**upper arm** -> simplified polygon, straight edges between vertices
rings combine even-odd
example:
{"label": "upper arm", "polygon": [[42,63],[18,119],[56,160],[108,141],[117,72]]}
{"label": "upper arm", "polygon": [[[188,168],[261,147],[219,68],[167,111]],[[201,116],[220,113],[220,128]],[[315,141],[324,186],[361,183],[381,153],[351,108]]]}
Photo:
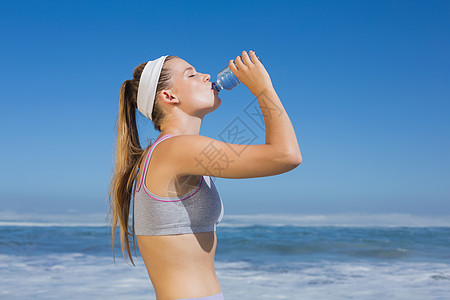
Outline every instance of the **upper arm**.
{"label": "upper arm", "polygon": [[230,178],[246,178],[261,177],[275,175],[287,172],[293,169],[301,163],[292,157],[289,153],[280,150],[280,148],[265,144],[255,145],[245,145],[228,143],[200,135],[180,135],[164,140],[160,145],[162,154],[167,158],[167,167],[171,168],[170,172],[180,175],[208,175],[213,177]]}

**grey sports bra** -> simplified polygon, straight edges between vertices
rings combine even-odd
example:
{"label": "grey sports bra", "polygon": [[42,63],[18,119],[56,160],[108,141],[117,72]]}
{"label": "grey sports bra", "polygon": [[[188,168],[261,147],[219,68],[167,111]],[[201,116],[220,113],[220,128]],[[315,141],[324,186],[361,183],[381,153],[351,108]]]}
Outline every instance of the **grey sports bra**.
{"label": "grey sports bra", "polygon": [[223,204],[213,181],[210,176],[202,175],[198,183],[190,192],[178,197],[164,197],[156,195],[147,189],[145,183],[145,179],[151,155],[157,144],[166,139],[172,137],[172,135],[164,135],[152,145],[147,155],[139,185],[135,184],[134,195],[134,218],[135,235],[167,235],[203,232],[216,231],[216,226],[222,220],[224,212]]}

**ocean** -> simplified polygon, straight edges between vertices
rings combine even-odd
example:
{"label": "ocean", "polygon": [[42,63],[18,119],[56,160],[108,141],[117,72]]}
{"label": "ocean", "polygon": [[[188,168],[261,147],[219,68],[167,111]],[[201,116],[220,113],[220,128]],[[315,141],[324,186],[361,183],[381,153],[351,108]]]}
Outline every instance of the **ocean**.
{"label": "ocean", "polygon": [[[309,215],[226,215],[217,227],[216,271],[225,299],[231,300],[270,299],[296,299],[300,300],[317,299],[403,299],[407,300],[450,299],[450,218],[424,218],[405,215],[339,215],[331,216]],[[106,223],[76,217],[58,216],[13,216],[0,213],[0,299],[156,299],[154,291],[138,250],[135,257],[135,266],[126,263],[122,256],[119,243],[116,244],[116,262],[112,256],[110,230]]]}

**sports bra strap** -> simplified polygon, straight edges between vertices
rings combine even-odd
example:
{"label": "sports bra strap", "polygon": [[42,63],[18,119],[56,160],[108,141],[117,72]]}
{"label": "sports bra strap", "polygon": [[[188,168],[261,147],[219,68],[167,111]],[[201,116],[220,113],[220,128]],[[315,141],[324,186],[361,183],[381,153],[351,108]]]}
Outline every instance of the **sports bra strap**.
{"label": "sports bra strap", "polygon": [[144,164],[143,169],[143,173],[140,180],[140,184],[138,189],[135,191],[139,191],[142,185],[143,181],[146,176],[151,155],[157,144],[164,140],[173,136],[174,135],[165,135],[163,136],[153,144],[147,154],[145,163]]}

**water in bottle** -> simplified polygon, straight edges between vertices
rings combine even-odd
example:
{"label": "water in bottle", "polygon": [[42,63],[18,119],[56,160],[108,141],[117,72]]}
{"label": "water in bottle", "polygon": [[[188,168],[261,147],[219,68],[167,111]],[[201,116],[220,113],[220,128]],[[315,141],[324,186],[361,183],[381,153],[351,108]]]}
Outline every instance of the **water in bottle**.
{"label": "water in bottle", "polygon": [[[218,93],[219,91],[223,89],[230,90],[232,89],[241,83],[239,80],[227,66],[226,68],[221,71],[218,73],[216,82],[213,82],[213,88],[217,90]],[[261,60],[258,56],[257,58],[261,61]]]}

